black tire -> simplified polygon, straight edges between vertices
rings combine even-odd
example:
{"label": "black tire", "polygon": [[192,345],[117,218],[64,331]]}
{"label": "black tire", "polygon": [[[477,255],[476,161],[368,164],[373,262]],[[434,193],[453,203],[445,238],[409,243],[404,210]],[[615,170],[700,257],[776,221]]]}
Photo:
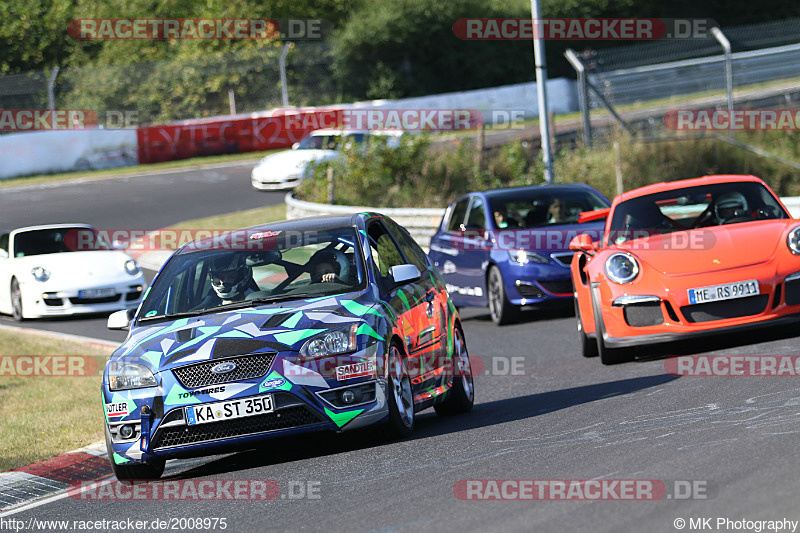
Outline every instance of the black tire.
{"label": "black tire", "polygon": [[630,350],[625,348],[610,348],[606,346],[603,340],[603,336],[604,328],[602,323],[602,319],[598,306],[594,306],[596,344],[598,354],[603,365],[612,365],[627,362],[633,360],[633,356]]}
{"label": "black tire", "polygon": [[379,437],[385,440],[408,437],[413,433],[415,422],[415,417],[412,387],[404,352],[394,340],[390,345],[387,361],[387,371],[386,386],[387,402],[389,413],[388,419],[382,427],[377,428]]}
{"label": "black tire", "polygon": [[17,278],[13,278],[11,282],[10,293],[12,308],[12,319],[20,323],[23,319],[23,313],[21,291]]}
{"label": "black tire", "polygon": [[581,344],[581,348],[583,357],[588,358],[596,357],[599,355],[597,342],[589,337],[584,333],[580,311],[577,299],[576,297],[574,301],[577,325],[577,329]]}
{"label": "black tire", "polygon": [[492,266],[489,271],[487,278],[487,295],[489,306],[490,315],[493,322],[498,325],[503,325],[515,322],[519,319],[519,308],[511,304],[508,300],[502,275],[496,266]]}
{"label": "black tire", "polygon": [[114,474],[119,481],[150,480],[157,480],[163,475],[166,459],[155,460],[147,463],[123,464],[116,464],[114,460],[110,432],[106,425],[105,432],[105,440],[108,458]]}
{"label": "black tire", "polygon": [[446,416],[468,412],[472,410],[474,403],[474,386],[472,372],[467,347],[460,327],[456,327],[454,333],[453,378],[453,384],[442,402],[433,405],[437,415]]}

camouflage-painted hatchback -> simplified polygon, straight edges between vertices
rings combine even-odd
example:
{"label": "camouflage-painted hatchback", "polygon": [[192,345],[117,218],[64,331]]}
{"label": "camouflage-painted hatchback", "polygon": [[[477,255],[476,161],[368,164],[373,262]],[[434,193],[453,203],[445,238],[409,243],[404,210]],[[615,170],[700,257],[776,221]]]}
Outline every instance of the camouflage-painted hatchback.
{"label": "camouflage-painted hatchback", "polygon": [[177,250],[158,273],[137,312],[123,310],[108,317],[110,329],[130,329],[126,341],[112,354],[105,368],[102,387],[108,455],[118,479],[154,479],[162,476],[167,459],[241,450],[266,438],[317,431],[342,431],[374,424],[385,436],[404,437],[412,433],[416,413],[431,406],[441,415],[470,411],[475,397],[470,362],[459,317],[437,270],[406,230],[390,219],[372,212],[346,216],[299,219],[250,228],[190,243]]}

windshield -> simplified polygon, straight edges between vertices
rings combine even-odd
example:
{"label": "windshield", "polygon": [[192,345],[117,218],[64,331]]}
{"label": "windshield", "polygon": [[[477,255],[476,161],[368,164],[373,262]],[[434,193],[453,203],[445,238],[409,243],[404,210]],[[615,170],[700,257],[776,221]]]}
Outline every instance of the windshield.
{"label": "windshield", "polygon": [[609,229],[607,244],[618,244],[629,240],[678,231],[761,220],[790,218],[769,190],[758,182],[733,182],[694,187],[658,193],[625,201],[616,206]]}
{"label": "windshield", "polygon": [[56,228],[32,230],[16,233],[13,240],[13,257],[19,257],[79,251],[100,250],[112,250],[111,246],[92,228],[82,227],[61,227]]}
{"label": "windshield", "polygon": [[343,137],[338,134],[331,135],[329,134],[317,134],[307,137],[301,141],[297,147],[298,150],[303,149],[312,149],[337,150],[344,139],[345,143],[354,142],[357,144],[363,143],[365,135],[361,133],[349,134]]}
{"label": "windshield", "polygon": [[535,188],[528,190],[515,190],[514,192],[496,196],[492,195],[489,200],[496,227],[500,229],[528,228],[577,223],[578,216],[581,212],[594,210],[609,207],[609,202],[593,191],[588,189],[566,189]]}
{"label": "windshield", "polygon": [[154,283],[142,305],[140,317],[147,319],[184,314],[200,314],[218,309],[250,306],[263,302],[311,298],[344,293],[362,289],[366,286],[362,256],[356,248],[356,234],[353,227],[300,233],[276,231],[263,232],[271,238],[265,246],[238,246],[234,249],[196,249],[180,252],[173,256]]}

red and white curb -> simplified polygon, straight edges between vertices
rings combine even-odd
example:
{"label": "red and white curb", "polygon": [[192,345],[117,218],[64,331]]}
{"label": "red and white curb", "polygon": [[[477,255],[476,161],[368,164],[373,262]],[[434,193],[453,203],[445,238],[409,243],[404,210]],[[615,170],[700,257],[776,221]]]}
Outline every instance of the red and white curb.
{"label": "red and white curb", "polygon": [[77,482],[103,480],[113,475],[107,456],[104,442],[100,441],[86,447],[76,450],[8,472],[0,473],[0,516],[6,516],[26,510],[29,504],[51,497],[61,498],[66,497],[68,488]]}

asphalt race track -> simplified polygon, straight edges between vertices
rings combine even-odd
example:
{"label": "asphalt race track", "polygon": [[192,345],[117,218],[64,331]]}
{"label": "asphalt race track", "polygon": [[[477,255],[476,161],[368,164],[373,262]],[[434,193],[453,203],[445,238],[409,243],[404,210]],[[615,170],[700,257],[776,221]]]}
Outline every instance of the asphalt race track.
{"label": "asphalt race track", "polygon": [[[462,310],[466,341],[476,361],[476,406],[471,414],[439,419],[431,410],[420,414],[413,438],[384,444],[365,431],[268,442],[258,449],[230,455],[168,462],[165,479],[187,482],[212,480],[219,487],[232,480],[274,480],[281,491],[270,501],[241,499],[196,501],[57,499],[13,515],[18,520],[172,520],[179,525],[182,518],[225,518],[226,531],[587,531],[674,531],[699,529],[706,517],[711,531],[747,531],[735,525],[757,520],[800,520],[796,496],[800,411],[800,380],[790,377],[679,377],[665,372],[666,356],[680,354],[758,355],[798,356],[800,324],[641,350],[640,361],[609,367],[581,357],[571,306],[524,313],[522,323],[497,328],[480,309]],[[251,192],[246,169],[233,167],[160,176],[0,193],[0,212],[5,226],[83,219],[100,227],[156,228],[180,220],[278,202],[282,195]],[[125,336],[101,331],[102,319],[32,322],[25,325],[111,339]],[[597,480],[610,490],[578,501],[576,493],[557,493],[558,480]],[[502,480],[534,480],[553,491],[549,500],[537,501],[529,496],[516,500],[515,485]],[[650,486],[664,489],[621,501],[612,497],[626,480],[649,480]],[[483,497],[506,498],[510,501],[478,501]],[[486,480],[499,480],[494,490]]]}

